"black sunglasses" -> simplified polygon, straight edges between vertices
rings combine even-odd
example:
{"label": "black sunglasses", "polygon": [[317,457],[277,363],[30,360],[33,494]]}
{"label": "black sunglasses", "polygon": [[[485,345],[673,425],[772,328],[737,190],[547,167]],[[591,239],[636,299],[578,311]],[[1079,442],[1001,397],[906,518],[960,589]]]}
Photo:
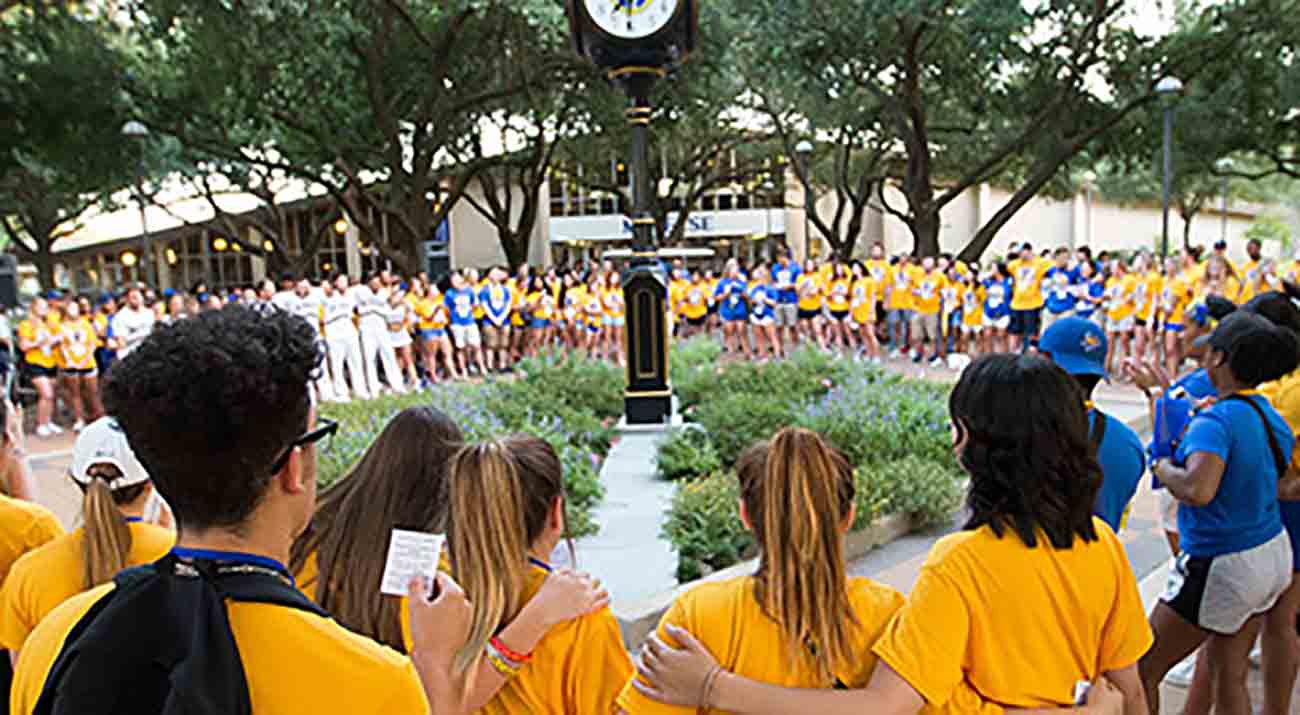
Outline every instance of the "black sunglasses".
{"label": "black sunglasses", "polygon": [[322,417],[318,419],[318,426],[294,440],[276,460],[272,465],[270,472],[273,475],[278,474],[284,467],[287,462],[292,451],[297,448],[315,444],[326,438],[331,437],[337,433],[339,426],[337,421]]}

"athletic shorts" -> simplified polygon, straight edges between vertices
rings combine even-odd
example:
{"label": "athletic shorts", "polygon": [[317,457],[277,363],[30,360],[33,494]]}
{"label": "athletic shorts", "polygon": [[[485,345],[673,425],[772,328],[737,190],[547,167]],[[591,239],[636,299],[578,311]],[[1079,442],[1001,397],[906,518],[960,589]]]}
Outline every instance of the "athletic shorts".
{"label": "athletic shorts", "polygon": [[964,323],[961,326],[961,333],[964,335],[977,335],[985,330],[983,325],[975,325]]}
{"label": "athletic shorts", "polygon": [[1167,332],[1176,333],[1183,333],[1185,329],[1181,323],[1166,323],[1164,326],[1164,330]]}
{"label": "athletic shorts", "polygon": [[1009,331],[1012,335],[1036,337],[1040,333],[1042,308],[1029,310],[1012,310],[1010,318]]}
{"label": "athletic shorts", "polygon": [[64,376],[75,377],[89,377],[97,375],[97,368],[60,368],[59,373]]}
{"label": "athletic shorts", "polygon": [[621,316],[606,316],[604,319],[604,325],[610,327],[621,327],[625,325],[625,317]]}
{"label": "athletic shorts", "polygon": [[1178,533],[1177,515],[1178,511],[1178,502],[1166,487],[1154,490],[1157,501],[1157,507],[1161,528],[1168,533]]}
{"label": "athletic shorts", "polygon": [[753,325],[762,327],[771,326],[776,323],[775,317],[770,315],[761,317],[755,316],[750,316],[750,321]]}
{"label": "athletic shorts", "polygon": [[438,339],[445,338],[447,335],[447,330],[444,328],[433,328],[431,329],[422,329],[417,332],[418,337],[422,342],[426,342]]}
{"label": "athletic shorts", "polygon": [[1120,320],[1114,320],[1107,317],[1106,326],[1106,331],[1112,333],[1126,333],[1132,331],[1134,324],[1134,318],[1130,316]]}
{"label": "athletic shorts", "polygon": [[792,303],[782,303],[775,306],[774,315],[775,325],[782,327],[795,327],[799,318],[799,312],[796,304]]}
{"label": "athletic shorts", "polygon": [[550,327],[551,323],[549,320],[537,319],[533,319],[531,322],[529,327],[534,330],[542,330]]}
{"label": "athletic shorts", "polygon": [[992,317],[985,316],[984,321],[984,328],[1005,330],[1009,328],[1011,320],[1011,315],[1002,315],[1004,316],[994,318]]}
{"label": "athletic shorts", "polygon": [[1134,321],[1136,327],[1143,328],[1147,327],[1148,321],[1147,319],[1139,318],[1135,318]]}
{"label": "athletic shorts", "polygon": [[707,315],[696,318],[686,318],[686,322],[693,327],[702,327],[706,324],[707,320]]}
{"label": "athletic shorts", "polygon": [[586,325],[586,329],[589,334],[594,335],[599,334],[602,326],[598,324],[593,322]]}
{"label": "athletic shorts", "polygon": [[1187,622],[1213,633],[1226,636],[1236,634],[1250,618],[1269,611],[1292,582],[1293,558],[1291,543],[1284,529],[1274,537],[1263,544],[1243,551],[1211,557],[1198,557],[1183,553],[1177,557],[1161,600]]}
{"label": "athletic shorts", "polygon": [[832,321],[843,323],[849,316],[850,311],[846,310],[842,311],[829,310],[830,317]]}
{"label": "athletic shorts", "polygon": [[473,323],[465,325],[451,325],[450,330],[455,346],[459,349],[464,349],[470,347],[479,347],[482,343],[482,337],[478,325]]}
{"label": "athletic shorts", "polygon": [[729,313],[723,313],[722,318],[724,322],[733,323],[744,322],[748,320],[748,313],[741,311],[743,312]]}
{"label": "athletic shorts", "polygon": [[25,368],[30,378],[55,378],[58,374],[58,369],[54,367],[46,367],[27,364]]}
{"label": "athletic shorts", "polygon": [[509,326],[497,326],[489,322],[482,327],[482,340],[485,347],[489,350],[503,350],[508,348],[510,331]]}
{"label": "athletic shorts", "polygon": [[912,318],[912,311],[905,309],[890,309],[887,314],[887,323],[891,329],[899,325],[906,326],[910,325]]}
{"label": "athletic shorts", "polygon": [[820,309],[808,310],[799,308],[797,311],[797,317],[799,321],[810,321],[815,319],[822,314]]}
{"label": "athletic shorts", "polygon": [[936,341],[942,339],[939,328],[940,324],[939,314],[931,314],[917,313],[912,316],[911,327],[911,337],[914,342],[923,342],[927,340]]}

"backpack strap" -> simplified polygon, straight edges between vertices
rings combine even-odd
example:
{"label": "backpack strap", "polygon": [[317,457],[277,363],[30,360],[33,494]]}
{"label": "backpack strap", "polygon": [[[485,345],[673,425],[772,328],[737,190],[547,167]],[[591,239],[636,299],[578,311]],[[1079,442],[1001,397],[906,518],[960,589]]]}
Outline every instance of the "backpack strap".
{"label": "backpack strap", "polygon": [[1264,429],[1277,471],[1277,478],[1281,479],[1287,474],[1289,461],[1283,453],[1276,436],[1262,408],[1254,401],[1245,396],[1238,394],[1233,394],[1223,399],[1243,402],[1251,407],[1259,417],[1263,424]]}

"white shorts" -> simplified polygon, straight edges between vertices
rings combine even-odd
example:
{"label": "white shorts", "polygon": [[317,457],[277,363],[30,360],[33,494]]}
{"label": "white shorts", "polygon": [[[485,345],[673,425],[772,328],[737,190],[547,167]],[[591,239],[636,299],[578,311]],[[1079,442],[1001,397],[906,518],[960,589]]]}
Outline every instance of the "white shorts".
{"label": "white shorts", "polygon": [[388,334],[390,346],[396,349],[406,347],[412,344],[412,338],[410,332],[404,329],[395,331],[390,330]]}
{"label": "white shorts", "polygon": [[1010,315],[1006,315],[998,318],[991,318],[987,316],[984,319],[984,328],[1005,330],[1009,328],[1010,322]]}
{"label": "white shorts", "polygon": [[1106,331],[1112,333],[1123,333],[1132,331],[1135,321],[1132,315],[1120,320],[1113,320],[1107,317],[1106,326]]}
{"label": "white shorts", "polygon": [[759,317],[750,316],[750,321],[752,325],[762,327],[771,326],[775,324],[775,319],[773,316]]}
{"label": "white shorts", "polygon": [[1163,530],[1170,533],[1178,533],[1177,515],[1178,511],[1178,502],[1166,487],[1154,490],[1157,501],[1157,507],[1160,525]]}
{"label": "white shorts", "polygon": [[477,324],[460,325],[450,325],[451,334],[455,344],[458,349],[464,349],[468,347],[477,347],[481,346],[482,340],[480,331]]}
{"label": "white shorts", "polygon": [[985,326],[981,325],[971,325],[963,322],[961,325],[961,333],[964,335],[977,335],[983,332]]}
{"label": "white shorts", "polygon": [[1263,544],[1247,550],[1213,557],[1194,557],[1184,553],[1178,556],[1170,573],[1167,587],[1160,600],[1185,620],[1203,629],[1219,635],[1237,634],[1249,619],[1272,609],[1281,595],[1291,584],[1293,573],[1292,546],[1284,528],[1274,537]]}

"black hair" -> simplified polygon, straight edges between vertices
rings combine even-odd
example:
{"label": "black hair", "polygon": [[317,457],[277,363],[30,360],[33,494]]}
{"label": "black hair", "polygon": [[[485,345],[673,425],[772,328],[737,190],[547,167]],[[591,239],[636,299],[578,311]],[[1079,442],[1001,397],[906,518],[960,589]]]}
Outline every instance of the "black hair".
{"label": "black hair", "polygon": [[1227,367],[1239,384],[1247,388],[1253,388],[1263,383],[1277,380],[1295,371],[1300,361],[1300,340],[1292,330],[1275,324],[1262,314],[1245,310],[1240,310],[1221,321],[1209,340],[1211,348],[1226,354]]}
{"label": "black hair", "polygon": [[1028,251],[1032,252],[1032,245],[1028,242],[1023,242],[1019,248],[1019,252],[1024,253],[1022,252]]}
{"label": "black hair", "polygon": [[1089,435],[1089,425],[1079,384],[1053,362],[1041,356],[996,354],[980,357],[965,369],[949,400],[950,415],[966,442],[959,461],[972,478],[967,502],[971,515],[964,528],[970,530],[987,526],[1000,538],[1011,529],[1027,547],[1037,547],[1041,532],[1055,549],[1071,548],[1076,537],[1090,542],[1097,538],[1092,512],[1103,474]]}
{"label": "black hair", "polygon": [[1102,379],[1102,375],[1088,374],[1073,374],[1072,376],[1075,381],[1080,387],[1085,395],[1092,395],[1095,389]]}
{"label": "black hair", "polygon": [[105,407],[120,423],[132,448],[183,528],[237,527],[251,515],[267,489],[272,464],[306,428],[310,406],[309,384],[322,360],[314,329],[304,320],[283,311],[234,305],[155,329],[135,351],[115,364],[102,385]]}

